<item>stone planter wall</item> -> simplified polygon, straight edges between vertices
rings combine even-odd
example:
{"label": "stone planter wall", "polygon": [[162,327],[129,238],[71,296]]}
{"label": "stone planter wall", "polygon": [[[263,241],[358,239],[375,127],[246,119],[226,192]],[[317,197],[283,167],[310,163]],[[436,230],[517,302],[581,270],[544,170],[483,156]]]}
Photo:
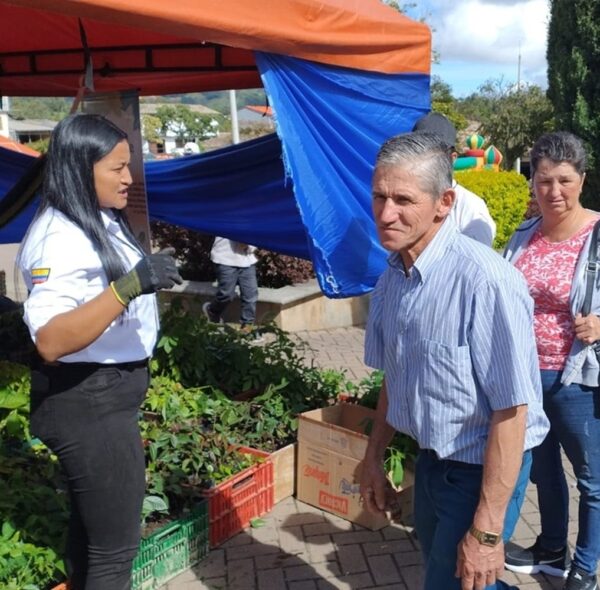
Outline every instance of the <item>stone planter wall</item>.
{"label": "stone planter wall", "polygon": [[[306,283],[277,289],[259,288],[259,299],[257,305],[257,323],[275,322],[278,327],[289,332],[335,328],[366,324],[368,309],[368,295],[343,299],[329,299],[323,295],[316,281],[312,280]],[[212,283],[206,282],[185,281],[182,285],[160,293],[161,302],[168,304],[174,297],[182,296],[188,299],[189,308],[201,314],[201,304],[215,296],[216,288]],[[240,300],[236,297],[225,311],[225,321],[230,322],[239,322],[240,308]]]}

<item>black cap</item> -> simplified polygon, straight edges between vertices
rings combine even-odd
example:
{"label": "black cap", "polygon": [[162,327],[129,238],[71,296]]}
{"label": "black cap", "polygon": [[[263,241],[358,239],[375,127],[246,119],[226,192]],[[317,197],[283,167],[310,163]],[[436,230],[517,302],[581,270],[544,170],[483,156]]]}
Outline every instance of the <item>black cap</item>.
{"label": "black cap", "polygon": [[456,130],[453,124],[442,114],[434,112],[430,112],[417,121],[411,131],[426,132],[439,136],[444,143],[449,147],[454,148],[456,143]]}

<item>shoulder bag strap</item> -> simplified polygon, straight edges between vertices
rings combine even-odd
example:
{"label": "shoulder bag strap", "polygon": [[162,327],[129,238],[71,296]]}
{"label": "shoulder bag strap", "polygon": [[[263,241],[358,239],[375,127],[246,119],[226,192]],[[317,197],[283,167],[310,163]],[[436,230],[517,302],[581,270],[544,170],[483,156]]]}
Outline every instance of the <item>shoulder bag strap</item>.
{"label": "shoulder bag strap", "polygon": [[588,316],[591,310],[592,296],[594,290],[598,264],[597,261],[598,239],[598,235],[600,231],[600,221],[597,221],[594,226],[591,237],[588,259],[586,267],[586,291],[582,309],[582,316]]}

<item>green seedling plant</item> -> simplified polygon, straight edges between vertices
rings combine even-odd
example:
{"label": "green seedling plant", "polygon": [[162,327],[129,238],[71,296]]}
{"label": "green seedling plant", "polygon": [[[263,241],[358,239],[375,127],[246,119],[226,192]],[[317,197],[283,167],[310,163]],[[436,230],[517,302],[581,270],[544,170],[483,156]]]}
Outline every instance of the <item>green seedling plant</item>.
{"label": "green seedling plant", "polygon": [[26,441],[31,439],[29,428],[29,401],[30,379],[30,369],[23,365],[6,361],[0,361],[0,440],[5,442],[9,439]]}
{"label": "green seedling plant", "polygon": [[[177,518],[194,507],[203,493],[257,462],[256,456],[238,452],[239,446],[247,446],[271,452],[296,440],[299,413],[335,403],[339,393],[350,386],[343,372],[320,369],[304,361],[306,344],[273,325],[261,326],[261,331],[268,333],[267,344],[254,346],[234,328],[207,323],[205,319],[186,312],[176,301],[163,316],[161,337],[152,364],[152,382],[140,412],[140,425],[146,456],[146,498],[142,516],[146,522],[161,519],[167,509],[169,518]],[[37,439],[32,439],[29,428],[29,405],[30,371],[28,367],[0,360],[0,522],[7,522],[0,548],[0,587],[4,590],[46,590],[51,581],[64,579],[64,565],[58,557],[63,551],[68,516],[67,496],[56,458]],[[11,544],[19,572],[4,575]]]}
{"label": "green seedling plant", "polygon": [[4,590],[42,590],[47,587],[48,582],[65,576],[65,569],[63,563],[52,549],[35,545],[22,540],[20,532],[8,521],[4,521],[0,529],[0,587]]}
{"label": "green seedling plant", "polygon": [[[384,469],[394,487],[398,489],[404,480],[405,466],[407,462],[414,462],[418,451],[418,445],[412,438],[405,434],[396,432],[384,455]],[[372,409],[376,408],[384,377],[383,371],[375,370],[369,376],[363,379],[353,391],[351,401]],[[374,422],[370,419],[365,419],[361,424],[365,434],[370,435]]]}
{"label": "green seedling plant", "polygon": [[146,524],[150,518],[161,514],[166,516],[169,512],[169,506],[164,497],[153,495],[146,495],[143,500],[142,509],[142,525]]}

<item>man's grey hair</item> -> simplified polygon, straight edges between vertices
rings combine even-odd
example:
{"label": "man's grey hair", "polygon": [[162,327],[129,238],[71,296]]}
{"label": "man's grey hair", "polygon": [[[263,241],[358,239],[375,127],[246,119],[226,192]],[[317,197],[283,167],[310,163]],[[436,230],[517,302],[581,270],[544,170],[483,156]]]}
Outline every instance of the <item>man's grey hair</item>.
{"label": "man's grey hair", "polygon": [[375,165],[376,169],[383,166],[397,166],[411,171],[416,176],[420,189],[430,195],[434,200],[438,200],[445,191],[452,187],[453,160],[449,152],[449,148],[437,135],[423,132],[413,132],[394,136],[385,141],[378,152]]}
{"label": "man's grey hair", "polygon": [[543,134],[537,139],[530,151],[530,162],[532,174],[534,175],[542,159],[547,159],[555,164],[566,163],[571,164],[580,176],[584,174],[587,166],[587,155],[582,140],[574,134],[564,131]]}

